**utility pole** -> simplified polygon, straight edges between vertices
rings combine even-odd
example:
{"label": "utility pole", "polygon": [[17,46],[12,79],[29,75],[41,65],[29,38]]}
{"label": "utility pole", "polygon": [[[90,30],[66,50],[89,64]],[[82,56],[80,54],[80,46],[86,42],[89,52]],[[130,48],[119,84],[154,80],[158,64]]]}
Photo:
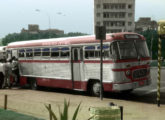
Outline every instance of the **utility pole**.
{"label": "utility pole", "polygon": [[160,107],[160,89],[161,85],[160,87],[161,75],[161,53],[162,39],[165,39],[165,20],[162,20],[158,22],[158,32],[159,36],[158,47],[158,72],[157,87],[157,106]]}
{"label": "utility pole", "polygon": [[103,58],[102,54],[103,50],[103,40],[107,39],[106,38],[106,30],[105,26],[96,26],[96,39],[99,40],[100,40],[100,99],[103,100]]}

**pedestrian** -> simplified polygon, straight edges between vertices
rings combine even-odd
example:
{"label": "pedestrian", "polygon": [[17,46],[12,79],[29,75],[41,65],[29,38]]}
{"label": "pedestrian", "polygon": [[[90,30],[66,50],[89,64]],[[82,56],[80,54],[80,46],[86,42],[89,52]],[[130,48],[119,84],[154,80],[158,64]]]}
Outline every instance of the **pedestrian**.
{"label": "pedestrian", "polygon": [[18,61],[16,57],[14,55],[12,58],[11,67],[12,71],[11,75],[12,75],[14,79],[13,83],[14,81],[14,85],[16,85],[18,82],[19,71],[18,66]]}
{"label": "pedestrian", "polygon": [[10,60],[9,60],[3,64],[4,74],[4,79],[3,83],[2,88],[7,88],[5,87],[11,88],[11,86],[10,77],[12,72],[11,67]]}

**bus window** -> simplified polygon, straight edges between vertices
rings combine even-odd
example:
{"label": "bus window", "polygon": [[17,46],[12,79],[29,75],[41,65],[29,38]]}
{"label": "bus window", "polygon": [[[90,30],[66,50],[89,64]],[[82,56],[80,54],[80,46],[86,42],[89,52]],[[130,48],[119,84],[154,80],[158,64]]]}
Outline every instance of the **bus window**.
{"label": "bus window", "polygon": [[51,51],[51,57],[54,58],[59,58],[60,55],[59,48],[52,48]]}
{"label": "bus window", "polygon": [[65,48],[61,48],[61,58],[64,59],[68,59],[70,55],[69,50],[69,48],[67,47],[63,47]]}
{"label": "bus window", "polygon": [[100,51],[95,51],[95,58],[100,58]]}
{"label": "bus window", "polygon": [[73,60],[76,61],[78,60],[78,49],[74,49],[74,56]]}
{"label": "bus window", "polygon": [[110,46],[110,55],[111,53],[110,58],[116,59],[119,59],[119,55],[117,42],[113,42]]}
{"label": "bus window", "polygon": [[69,54],[70,56],[69,52],[70,51],[61,51],[61,58],[69,58]]}
{"label": "bus window", "polygon": [[33,50],[31,49],[26,49],[26,57],[29,58],[33,57]]}
{"label": "bus window", "polygon": [[103,52],[103,59],[109,59],[110,56],[109,52],[110,54],[110,52],[106,50],[106,51]]}
{"label": "bus window", "polygon": [[43,48],[42,51],[42,56],[49,57],[50,55],[50,48]]}
{"label": "bus window", "polygon": [[12,50],[12,57],[15,56],[15,58],[18,58],[18,51],[16,50]]}
{"label": "bus window", "polygon": [[34,56],[41,56],[41,49],[40,48],[36,48],[35,50],[34,48]]}
{"label": "bus window", "polygon": [[25,50],[24,49],[20,49],[19,52],[18,56],[19,54],[19,58],[25,57]]}
{"label": "bus window", "polygon": [[80,60],[83,61],[83,49],[81,47],[80,52]]}
{"label": "bus window", "polygon": [[94,59],[95,57],[95,46],[89,46],[85,47],[85,59]]}

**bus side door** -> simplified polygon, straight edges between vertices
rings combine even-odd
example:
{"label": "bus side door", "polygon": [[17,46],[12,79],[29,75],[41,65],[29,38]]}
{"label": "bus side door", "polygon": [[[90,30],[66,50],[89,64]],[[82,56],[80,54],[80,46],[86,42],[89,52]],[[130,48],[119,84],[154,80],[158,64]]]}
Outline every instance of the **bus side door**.
{"label": "bus side door", "polygon": [[83,67],[82,69],[83,63],[83,50],[82,48],[74,47],[73,49],[72,47],[71,53],[72,51],[71,61],[71,65],[72,77],[72,81],[73,89],[81,89],[81,81],[83,78]]}

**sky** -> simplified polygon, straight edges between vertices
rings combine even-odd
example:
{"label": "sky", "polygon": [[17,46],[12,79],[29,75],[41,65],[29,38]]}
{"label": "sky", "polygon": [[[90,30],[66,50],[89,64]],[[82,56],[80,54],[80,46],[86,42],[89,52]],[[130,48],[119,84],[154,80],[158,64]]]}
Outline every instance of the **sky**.
{"label": "sky", "polygon": [[[0,0],[0,38],[2,38],[6,35],[10,33],[19,33],[22,28],[28,29],[28,24],[38,24],[41,30],[42,29],[48,29],[49,27],[64,30],[65,33],[72,32],[80,32],[84,33],[93,34],[94,16],[93,0]],[[156,20],[165,19],[165,9],[164,4],[165,6],[165,0],[136,0],[135,16],[135,20],[138,20],[139,17],[150,17],[154,20]],[[49,19],[50,21],[50,26],[49,23]]]}

